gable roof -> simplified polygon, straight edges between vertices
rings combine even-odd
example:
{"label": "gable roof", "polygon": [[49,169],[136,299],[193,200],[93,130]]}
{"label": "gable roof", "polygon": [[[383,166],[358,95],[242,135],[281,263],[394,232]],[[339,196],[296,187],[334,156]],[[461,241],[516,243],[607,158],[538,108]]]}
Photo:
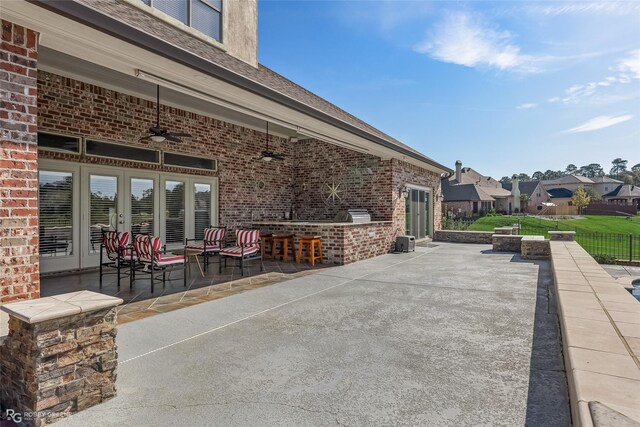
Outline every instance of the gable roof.
{"label": "gable roof", "polygon": [[571,175],[567,175],[551,180],[543,180],[542,183],[544,185],[571,184],[580,183],[589,184],[593,184],[594,182],[592,179],[584,176],[577,175],[573,175],[569,174]]}
{"label": "gable roof", "polygon": [[84,0],[81,1],[61,1],[35,2],[36,5],[159,55],[180,63],[202,73],[256,94],[370,141],[374,143],[425,163],[445,172],[452,172],[449,168],[441,164],[390,136],[262,65],[254,67],[205,42],[169,25],[159,25],[156,18],[137,7],[122,1]]}
{"label": "gable roof", "polygon": [[569,198],[573,196],[573,192],[565,188],[556,188],[552,189],[548,189],[547,192],[551,198]]}
{"label": "gable roof", "polygon": [[617,183],[621,184],[624,182],[622,181],[605,176],[603,176],[599,177],[591,178],[594,183]]}
{"label": "gable roof", "polygon": [[616,198],[633,198],[640,197],[640,187],[633,185],[620,185],[612,191],[604,195],[603,197]]}
{"label": "gable roof", "polygon": [[[526,194],[530,196],[534,193],[536,189],[541,182],[542,181],[535,180],[531,181],[520,181],[518,186],[521,194]],[[502,187],[508,191],[512,191],[512,183],[502,183]]]}
{"label": "gable roof", "polygon": [[443,197],[444,201],[493,201],[497,198],[504,198],[508,197],[512,194],[503,188],[500,182],[490,177],[483,175],[469,167],[461,168],[461,182],[457,181],[455,173],[443,178],[442,180]]}
{"label": "gable roof", "polygon": [[472,184],[460,184],[450,185],[443,180],[442,191],[444,202],[459,201],[496,201],[493,197],[485,192],[477,186]]}

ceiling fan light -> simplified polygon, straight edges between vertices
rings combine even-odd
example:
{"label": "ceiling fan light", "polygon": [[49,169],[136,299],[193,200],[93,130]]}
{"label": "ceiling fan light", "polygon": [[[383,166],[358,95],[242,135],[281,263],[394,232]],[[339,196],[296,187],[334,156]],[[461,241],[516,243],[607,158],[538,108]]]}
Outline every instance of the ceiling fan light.
{"label": "ceiling fan light", "polygon": [[165,137],[161,135],[154,135],[150,137],[151,140],[155,142],[163,142],[165,141]]}
{"label": "ceiling fan light", "polygon": [[265,156],[261,158],[263,159],[261,160],[269,162],[270,161],[274,158],[270,156]]}

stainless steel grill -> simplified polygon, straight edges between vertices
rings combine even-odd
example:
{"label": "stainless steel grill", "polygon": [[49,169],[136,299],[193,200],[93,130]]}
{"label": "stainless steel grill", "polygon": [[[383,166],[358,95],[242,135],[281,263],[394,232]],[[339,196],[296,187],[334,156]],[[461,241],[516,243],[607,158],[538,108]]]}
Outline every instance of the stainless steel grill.
{"label": "stainless steel grill", "polygon": [[336,222],[343,222],[362,223],[371,222],[371,217],[366,209],[352,209],[347,211],[340,211],[333,220]]}

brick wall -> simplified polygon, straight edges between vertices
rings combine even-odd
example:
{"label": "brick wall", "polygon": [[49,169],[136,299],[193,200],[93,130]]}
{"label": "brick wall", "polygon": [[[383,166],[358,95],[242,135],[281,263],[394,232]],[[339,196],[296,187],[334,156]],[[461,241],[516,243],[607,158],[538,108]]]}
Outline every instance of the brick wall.
{"label": "brick wall", "polygon": [[[265,144],[265,134],[260,132],[197,114],[162,105],[161,110],[161,125],[171,130],[190,132],[194,138],[184,138],[182,143],[167,142],[166,151],[218,159],[218,172],[188,170],[181,168],[72,154],[49,152],[40,152],[41,158],[57,159],[124,167],[213,176],[219,177],[219,221],[221,225],[234,226],[239,223],[247,223],[253,218],[273,219],[282,217],[282,213],[291,209],[293,172],[292,146],[282,138],[270,136],[270,147],[273,151],[289,155],[285,161],[262,162],[257,159]],[[146,148],[155,147],[151,141],[139,141],[140,137],[146,136],[146,131],[155,121],[155,102],[149,101],[69,78],[41,71],[38,75],[39,94],[38,99],[39,114],[38,121],[40,130],[92,138]],[[264,189],[258,188],[258,182],[264,182]]]}
{"label": "brick wall", "polygon": [[37,190],[37,158],[36,141],[37,87],[36,83],[37,63],[37,33],[8,21],[2,20],[2,36],[0,50],[0,303],[21,299],[39,298]]}
{"label": "brick wall", "polygon": [[[469,201],[453,201],[449,202],[442,202],[443,208],[442,208],[444,216],[448,214],[446,213],[452,212],[453,216],[458,217],[469,217],[473,216],[473,202]],[[480,202],[478,204],[478,210],[481,207]]]}
{"label": "brick wall", "polygon": [[[379,158],[316,140],[305,140],[296,144],[294,157],[295,161],[295,182],[296,208],[301,219],[332,220],[339,211],[357,208],[367,209],[374,220],[385,221],[392,220],[392,206],[389,202],[391,195],[391,170],[389,161],[383,161]],[[334,184],[339,185],[339,200],[327,200],[329,186]]]}
{"label": "brick wall", "polygon": [[390,198],[393,208],[393,219],[394,225],[397,235],[405,234],[405,222],[406,200],[400,193],[406,184],[413,184],[419,186],[431,188],[433,197],[433,216],[434,230],[439,230],[441,227],[441,203],[437,202],[441,194],[440,179],[440,175],[438,174],[397,159],[392,159],[392,185]]}

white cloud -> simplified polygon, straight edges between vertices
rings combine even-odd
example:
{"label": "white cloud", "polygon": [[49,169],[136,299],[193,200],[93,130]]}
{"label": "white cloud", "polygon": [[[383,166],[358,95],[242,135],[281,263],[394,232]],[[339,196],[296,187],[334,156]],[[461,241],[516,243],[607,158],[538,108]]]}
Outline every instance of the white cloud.
{"label": "white cloud", "polygon": [[628,57],[623,59],[618,62],[617,70],[620,71],[624,75],[631,74],[631,77],[635,79],[640,79],[640,49],[636,49],[630,53]]}
{"label": "white cloud", "polygon": [[520,110],[527,109],[532,109],[538,107],[539,104],[535,103],[525,103],[515,107]]}
{"label": "white cloud", "polygon": [[592,119],[576,127],[569,129],[564,132],[568,133],[573,133],[588,132],[597,130],[613,126],[620,123],[625,122],[633,118],[633,115],[625,114],[627,115],[613,116],[599,116]]}
{"label": "white cloud", "polygon": [[574,85],[566,89],[563,97],[554,97],[547,100],[551,103],[561,102],[567,105],[572,104],[576,104],[593,95],[602,88],[606,88],[618,84],[628,84],[635,80],[640,79],[640,48],[630,52],[628,56],[622,59],[618,60],[616,66],[609,69],[616,75],[608,76],[601,80],[584,84]]}
{"label": "white cloud", "polygon": [[525,10],[532,14],[548,16],[556,16],[568,14],[574,15],[581,13],[624,15],[640,10],[640,4],[629,1],[610,1],[606,2],[568,2],[556,4],[533,3],[525,5]]}
{"label": "white cloud", "polygon": [[417,52],[426,54],[435,59],[446,62],[472,67],[487,67],[528,73],[540,71],[534,64],[535,60],[532,56],[521,54],[520,48],[512,42],[513,37],[509,32],[493,28],[486,24],[479,15],[459,12],[457,13],[449,13],[443,21],[436,25],[432,33],[414,48]]}

